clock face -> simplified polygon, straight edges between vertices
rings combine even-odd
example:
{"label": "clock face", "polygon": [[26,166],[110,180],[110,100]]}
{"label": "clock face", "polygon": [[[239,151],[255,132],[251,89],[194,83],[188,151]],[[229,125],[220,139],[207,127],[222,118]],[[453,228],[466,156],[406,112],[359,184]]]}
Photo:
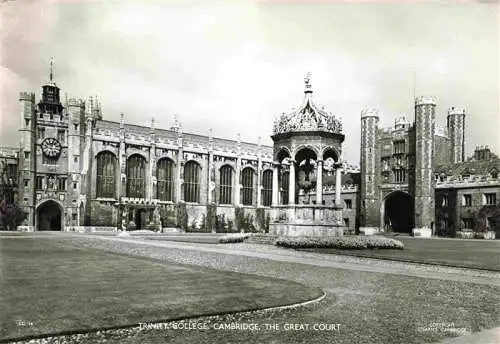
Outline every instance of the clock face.
{"label": "clock face", "polygon": [[46,138],[42,143],[42,150],[45,155],[49,157],[58,157],[61,152],[61,144],[54,138]]}

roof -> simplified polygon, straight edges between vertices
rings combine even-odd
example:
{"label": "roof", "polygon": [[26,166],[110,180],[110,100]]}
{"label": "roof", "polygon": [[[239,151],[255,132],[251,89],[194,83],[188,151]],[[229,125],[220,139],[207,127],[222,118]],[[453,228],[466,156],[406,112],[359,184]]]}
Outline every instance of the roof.
{"label": "roof", "polygon": [[459,163],[438,165],[435,170],[435,173],[448,175],[449,176],[474,175],[484,175],[488,174],[492,171],[500,171],[500,159],[492,154],[491,159],[487,160],[471,160],[464,162]]}
{"label": "roof", "polygon": [[273,134],[280,134],[288,132],[298,132],[305,131],[309,132],[314,131],[318,131],[342,134],[342,122],[332,114],[323,109],[325,107],[318,107],[314,102],[312,96],[312,88],[310,82],[310,75],[308,74],[305,79],[305,93],[302,105],[296,110],[295,109],[288,113],[283,113],[278,120],[274,122]]}
{"label": "roof", "polygon": [[[129,124],[124,124],[126,138],[132,138],[146,141],[150,140],[151,127]],[[120,128],[120,123],[106,120],[97,120],[95,129],[98,134],[109,136],[118,136]],[[183,144],[186,146],[197,146],[208,147],[209,141],[209,136],[182,132]],[[238,141],[224,138],[213,137],[213,147],[215,151],[223,151],[237,153]],[[154,131],[157,142],[161,142],[176,141],[179,134],[176,130],[161,129],[155,128]],[[241,152],[246,153],[255,154],[260,146],[256,143],[246,142],[240,142]],[[272,156],[272,152],[273,148],[271,146],[261,145],[261,153]]]}

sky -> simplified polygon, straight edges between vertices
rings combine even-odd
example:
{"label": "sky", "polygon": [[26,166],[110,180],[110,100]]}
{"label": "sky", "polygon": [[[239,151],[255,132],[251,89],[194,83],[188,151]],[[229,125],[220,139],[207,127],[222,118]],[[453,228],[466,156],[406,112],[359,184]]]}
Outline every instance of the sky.
{"label": "sky", "polygon": [[54,57],[54,75],[56,83],[69,98],[86,98],[97,95],[102,105],[104,119],[118,121],[122,112],[127,123],[148,125],[154,117],[156,127],[169,129],[176,114],[185,132],[205,134],[212,128],[216,137],[235,139],[239,132],[243,141],[257,142],[259,135],[263,144],[271,145],[273,119],[299,105],[303,100],[304,76],[310,71],[315,102],[343,119],[344,135],[344,158],[355,165],[359,161],[360,113],[366,107],[380,110],[380,126],[391,126],[396,118],[405,115],[413,120],[413,96],[425,95],[437,97],[436,123],[445,126],[447,109],[453,106],[466,108],[466,153],[471,155],[476,145],[487,145],[499,154],[499,35],[498,5],[490,2],[421,2],[261,1],[120,1],[8,1],[0,4],[0,72],[0,145],[18,145],[19,139],[20,107],[17,94],[22,91],[35,92],[38,101],[42,83],[49,81],[49,60]]}

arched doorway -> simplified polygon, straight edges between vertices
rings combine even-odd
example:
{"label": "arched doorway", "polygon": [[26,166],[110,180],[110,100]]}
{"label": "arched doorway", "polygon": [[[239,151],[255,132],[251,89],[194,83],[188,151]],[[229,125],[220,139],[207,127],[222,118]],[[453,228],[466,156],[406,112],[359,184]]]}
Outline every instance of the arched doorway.
{"label": "arched doorway", "polygon": [[317,155],[315,151],[310,148],[301,148],[295,155],[296,164],[295,165],[295,182],[296,186],[295,191],[296,192],[295,199],[295,203],[297,203],[299,196],[306,197],[300,203],[310,204],[311,192],[316,189],[317,177]]}
{"label": "arched doorway", "polygon": [[384,227],[395,232],[404,233],[411,233],[414,226],[414,199],[408,194],[397,190],[386,197],[384,205]]}
{"label": "arched doorway", "polygon": [[54,231],[58,231],[62,230],[62,215],[61,208],[57,202],[49,200],[40,205],[37,210],[37,230],[42,231],[46,231],[50,230]]}

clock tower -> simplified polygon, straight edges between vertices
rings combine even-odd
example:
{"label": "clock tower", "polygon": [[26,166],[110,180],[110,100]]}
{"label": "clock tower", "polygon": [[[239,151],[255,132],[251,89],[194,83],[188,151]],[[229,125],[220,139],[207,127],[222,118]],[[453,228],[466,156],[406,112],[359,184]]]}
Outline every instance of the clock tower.
{"label": "clock tower", "polygon": [[[60,89],[54,81],[53,68],[53,61],[51,61],[49,79],[42,87],[41,97],[36,107],[34,96],[21,98],[23,109],[24,126],[29,130],[29,137],[21,148],[21,157],[26,160],[25,178],[22,185],[23,189],[21,203],[23,207],[29,214],[26,226],[33,230],[63,230],[72,216],[71,212],[72,202],[68,196],[71,184],[68,167],[68,114],[60,99]],[[25,104],[33,104],[30,108]]]}

